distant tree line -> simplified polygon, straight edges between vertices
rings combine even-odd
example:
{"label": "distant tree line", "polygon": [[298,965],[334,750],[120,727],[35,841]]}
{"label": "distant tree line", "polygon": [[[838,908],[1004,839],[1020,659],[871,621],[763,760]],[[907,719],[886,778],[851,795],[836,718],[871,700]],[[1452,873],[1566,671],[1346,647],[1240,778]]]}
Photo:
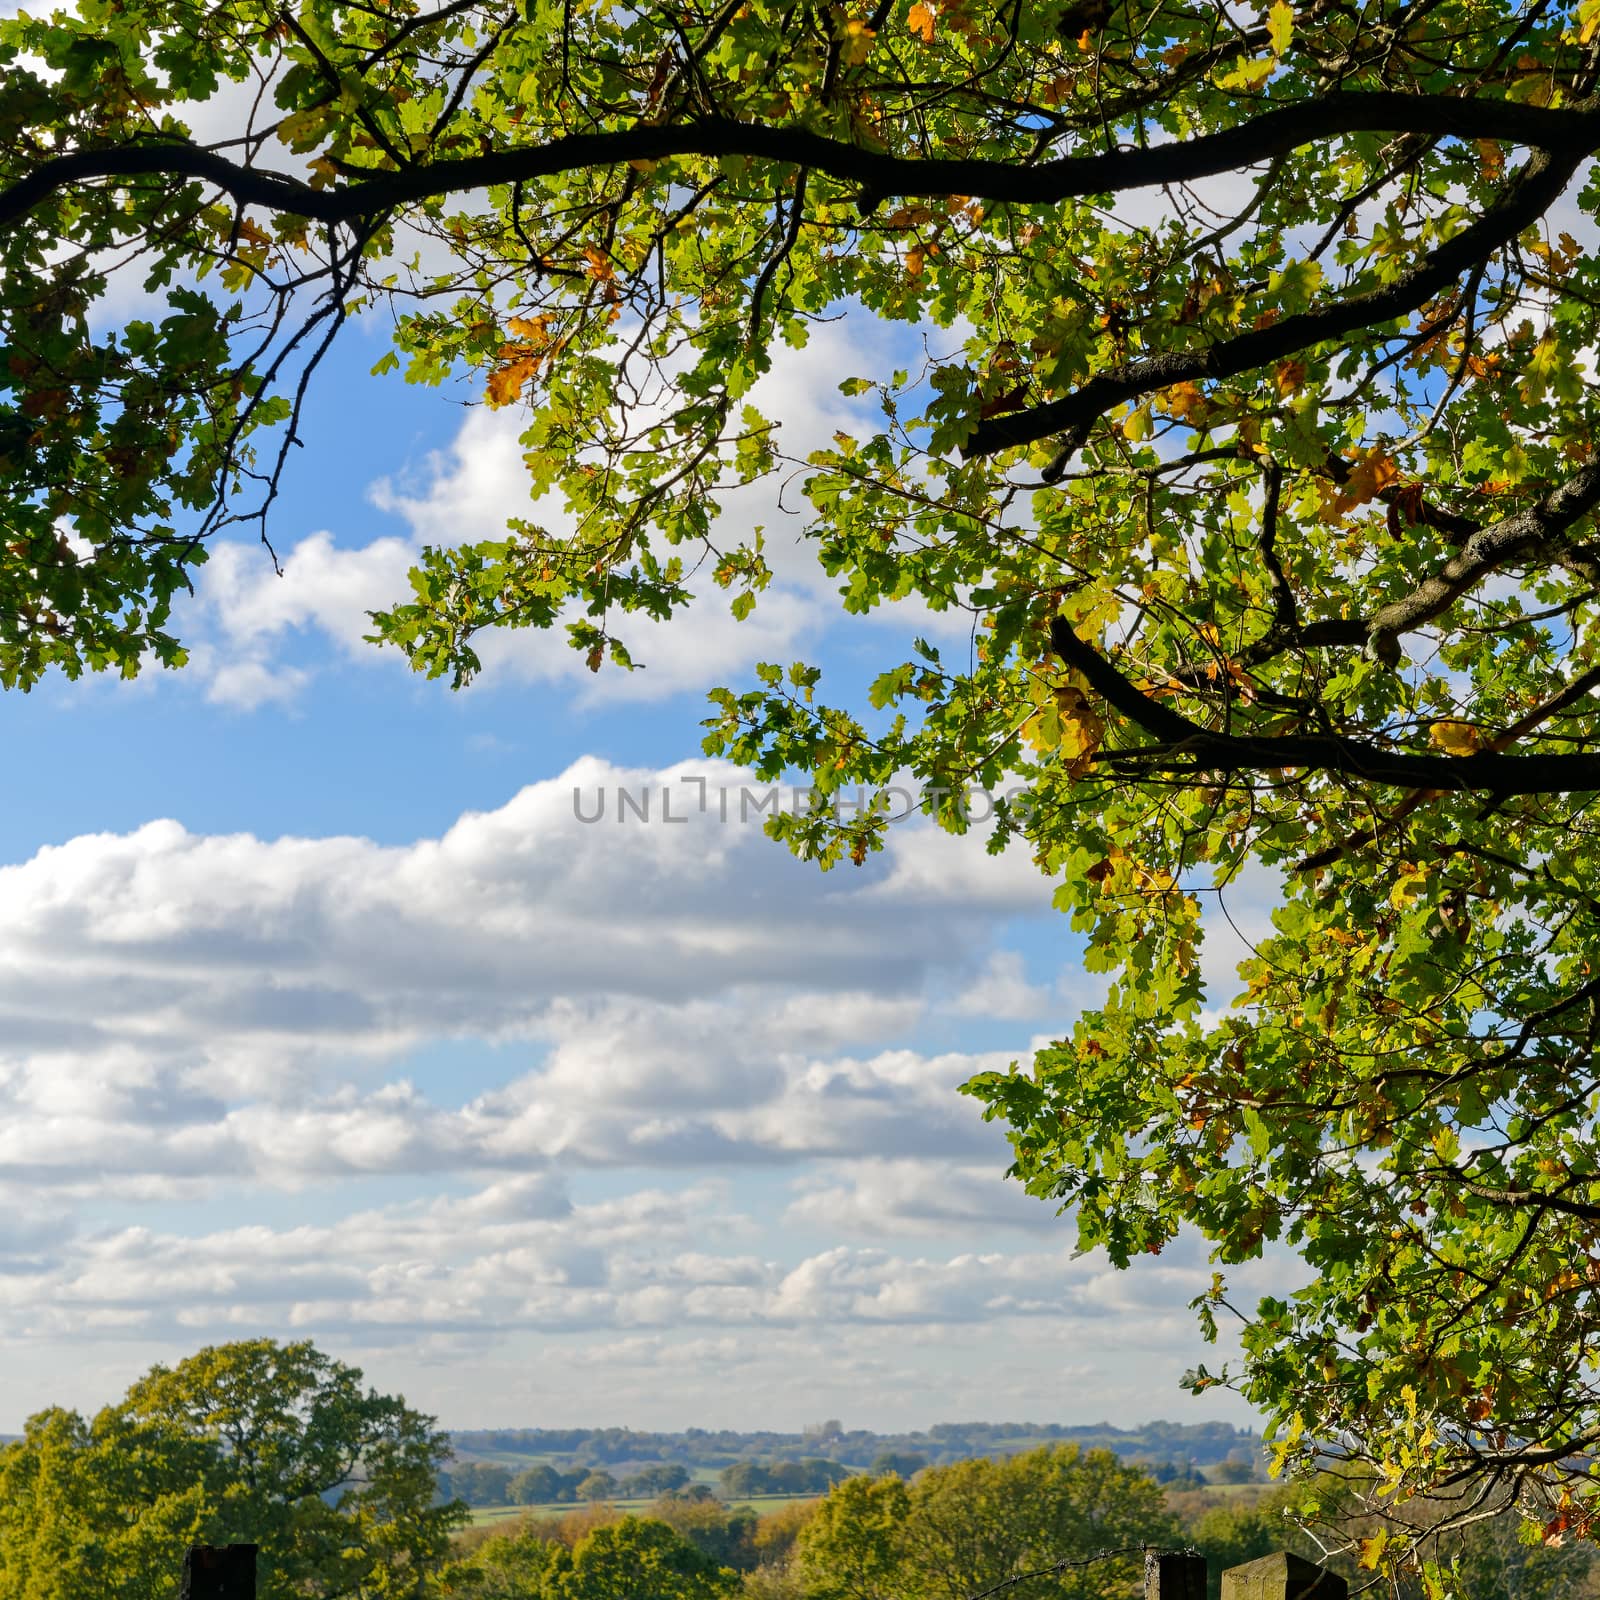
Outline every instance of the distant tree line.
{"label": "distant tree line", "polygon": [[[692,1499],[712,1497],[710,1486],[692,1484],[689,1470],[680,1463],[666,1462],[646,1465],[624,1474],[585,1465],[565,1469],[542,1461],[518,1470],[499,1462],[458,1459],[438,1475],[438,1500],[458,1499],[473,1507],[558,1505],[617,1500],[649,1500],[671,1495]],[[729,1500],[769,1495],[821,1495],[853,1472],[839,1461],[813,1457],[797,1461],[737,1462],[720,1470],[717,1491]],[[875,1459],[872,1470],[910,1473],[927,1464],[923,1457],[889,1454]]]}
{"label": "distant tree line", "polygon": [[624,1476],[645,1462],[677,1462],[690,1469],[720,1470],[741,1461],[773,1463],[826,1456],[857,1470],[871,1470],[874,1460],[887,1453],[918,1456],[931,1466],[979,1457],[1002,1458],[1046,1444],[1071,1443],[1084,1450],[1107,1449],[1124,1461],[1170,1468],[1206,1468],[1230,1459],[1253,1463],[1262,1449],[1259,1434],[1220,1422],[1185,1424],[1159,1421],[1126,1430],[1107,1423],[1074,1426],[1023,1422],[939,1423],[925,1430],[900,1433],[848,1430],[832,1419],[800,1432],[687,1429],[673,1433],[618,1428],[461,1430],[451,1435],[458,1459],[525,1455],[558,1464],[563,1470],[600,1466]]}
{"label": "distant tree line", "polygon": [[719,1474],[719,1486],[726,1498],[735,1499],[758,1495],[802,1495],[826,1493],[833,1485],[852,1475],[851,1469],[838,1461],[819,1458],[807,1458],[800,1461],[780,1461],[768,1464],[741,1461],[724,1468]]}
{"label": "distant tree line", "polygon": [[[479,1600],[632,1600],[718,1600],[738,1594],[749,1600],[951,1600],[1023,1570],[1080,1551],[1178,1538],[1177,1526],[1153,1481],[1105,1452],[1081,1452],[1073,1445],[1030,1451],[1003,1463],[982,1459],[922,1470],[913,1485],[894,1474],[855,1473],[835,1482],[824,1497],[760,1518],[752,1509],[666,1498],[641,1517],[621,1517],[600,1508],[559,1519],[532,1519],[514,1533],[469,1538],[476,1547],[445,1576],[449,1592]],[[1108,1600],[1124,1591],[1139,1562],[1135,1556],[1034,1589],[1044,1600]]]}
{"label": "distant tree line", "polygon": [[653,1463],[621,1477],[609,1471],[582,1466],[564,1469],[540,1462],[519,1470],[494,1462],[456,1460],[438,1478],[440,1500],[458,1499],[473,1507],[562,1504],[619,1499],[650,1499],[683,1489],[690,1484],[690,1472],[679,1463]]}

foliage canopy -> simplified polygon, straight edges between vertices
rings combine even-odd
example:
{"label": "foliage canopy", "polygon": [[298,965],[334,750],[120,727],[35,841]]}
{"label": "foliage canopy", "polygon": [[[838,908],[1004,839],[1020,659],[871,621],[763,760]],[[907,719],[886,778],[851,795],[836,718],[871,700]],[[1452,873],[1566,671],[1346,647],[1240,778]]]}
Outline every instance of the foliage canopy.
{"label": "foliage canopy", "polygon": [[446,1573],[442,1586],[444,1593],[484,1600],[721,1600],[738,1590],[737,1574],[714,1561],[663,1521],[654,1518],[629,1516],[596,1527],[571,1548],[530,1534],[494,1537]]}
{"label": "foliage canopy", "polygon": [[460,1505],[435,1505],[435,1472],[448,1454],[448,1443],[426,1416],[362,1386],[360,1371],[321,1355],[312,1345],[258,1339],[203,1349],[171,1368],[157,1366],[91,1420],[57,1406],[29,1418],[24,1435],[0,1449],[0,1596],[7,1600],[136,1600],[177,1595],[184,1549],[190,1544],[257,1543],[258,1579],[263,1600],[360,1594],[380,1600],[405,1600],[426,1592],[448,1553],[450,1534],[466,1517]]}
{"label": "foliage canopy", "polygon": [[[1600,952],[1596,862],[1597,332],[1597,0],[1286,0],[1234,8],[1203,0],[686,0],[670,9],[596,1],[79,0],[78,10],[0,22],[0,517],[0,679],[181,659],[170,608],[213,533],[266,518],[317,363],[350,316],[392,310],[395,366],[423,384],[470,372],[490,406],[525,406],[530,505],[497,542],[426,552],[411,595],[375,623],[422,671],[466,679],[483,628],[564,625],[592,665],[628,665],[628,620],[725,600],[742,617],[771,578],[766,548],[715,523],[718,492],[790,466],[750,391],[775,354],[839,308],[924,329],[925,359],[845,379],[879,419],[802,463],[814,551],[854,614],[906,596],[972,618],[972,649],[887,663],[866,707],[826,705],[814,668],[763,668],[756,688],[718,695],[707,746],[769,773],[805,770],[825,794],[910,773],[939,823],[961,830],[968,785],[1026,787],[995,819],[995,845],[1025,837],[1110,991],[1027,1070],[971,1086],[1014,1131],[1017,1173],[1121,1264],[1198,1228],[1220,1266],[1202,1318],[1228,1307],[1227,1269],[1270,1248],[1304,1257],[1305,1286],[1239,1311],[1246,1362],[1229,1380],[1274,1417],[1287,1461],[1328,1440],[1371,1462],[1386,1505],[1427,1489],[1457,1494],[1464,1515],[1518,1495],[1550,1535],[1586,1529],[1599,1400],[1600,1154],[1594,1131]],[[1199,976],[1200,909],[1252,870],[1281,900],[1231,1009],[1207,1010]],[[820,812],[774,825],[803,854],[863,860],[888,818]],[[120,320],[105,297],[128,278],[164,305]]]}
{"label": "foliage canopy", "polygon": [[[1178,1533],[1156,1482],[1105,1451],[1082,1452],[1066,1444],[1023,1452],[1003,1462],[982,1458],[926,1469],[908,1485],[897,1476],[849,1478],[832,1489],[800,1532],[796,1568],[804,1600],[960,1600],[1030,1573],[1025,1590],[1057,1600],[1089,1600],[1126,1593],[1143,1569],[1137,1546],[1176,1543]],[[1079,1566],[1072,1563],[1112,1550],[1135,1553]]]}

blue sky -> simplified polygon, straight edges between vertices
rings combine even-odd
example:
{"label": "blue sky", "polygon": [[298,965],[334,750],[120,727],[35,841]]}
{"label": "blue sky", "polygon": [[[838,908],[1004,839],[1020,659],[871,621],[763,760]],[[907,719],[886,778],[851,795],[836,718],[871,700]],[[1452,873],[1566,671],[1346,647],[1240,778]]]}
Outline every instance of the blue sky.
{"label": "blue sky", "polygon": [[[779,546],[780,582],[743,627],[708,606],[670,635],[635,643],[645,671],[593,679],[559,639],[524,634],[495,646],[481,682],[458,695],[360,641],[365,609],[395,600],[418,541],[491,535],[520,507],[514,417],[368,375],[382,329],[355,329],[326,373],[273,525],[282,578],[257,546],[219,546],[180,622],[194,664],[134,682],[55,682],[0,702],[10,781],[0,827],[0,1429],[46,1403],[99,1404],[154,1360],[241,1335],[308,1336],[451,1424],[795,1427],[825,1415],[886,1429],[978,1415],[1055,1421],[1248,1418],[1229,1396],[1185,1397],[1176,1380],[1204,1351],[1185,1303],[1210,1279],[1203,1252],[1188,1244],[1124,1275],[1072,1252],[1071,1227],[1004,1181],[1005,1144],[956,1085],[1056,1034],[1093,989],[1033,867],[910,823],[867,868],[818,875],[744,824],[693,808],[699,781],[736,796],[746,777],[697,753],[706,688],[747,682],[753,661],[808,655],[845,686],[902,658],[912,634],[952,623],[912,613],[845,622],[764,489],[729,506],[728,517],[766,521]],[[881,331],[838,324],[783,361],[767,392],[795,452],[850,417],[836,384],[884,348]],[[615,820],[622,789],[652,796],[652,823]],[[608,808],[598,825],[574,814],[573,791]],[[1266,913],[1248,893],[1234,910],[1248,932]],[[1219,945],[1210,960],[1221,977],[1239,952]],[[667,790],[687,824],[659,820]]]}

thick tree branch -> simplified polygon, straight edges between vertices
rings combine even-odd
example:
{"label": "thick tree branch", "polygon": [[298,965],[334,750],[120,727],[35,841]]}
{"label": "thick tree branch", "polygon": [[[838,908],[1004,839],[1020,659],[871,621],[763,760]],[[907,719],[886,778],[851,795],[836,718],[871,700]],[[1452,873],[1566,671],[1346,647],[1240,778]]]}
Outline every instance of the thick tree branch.
{"label": "thick tree branch", "polygon": [[979,422],[964,448],[968,457],[979,457],[1055,435],[1062,435],[1060,449],[1041,474],[1049,482],[1058,480],[1098,419],[1114,406],[1177,383],[1224,380],[1278,362],[1308,347],[1393,321],[1420,308],[1538,219],[1556,201],[1589,151],[1575,146],[1556,154],[1536,148],[1499,204],[1391,282],[1246,332],[1201,350],[1168,352],[1093,375],[1071,394],[1028,409]]}
{"label": "thick tree branch", "polygon": [[1472,535],[1454,556],[1406,596],[1381,608],[1369,621],[1369,636],[1373,653],[1383,660],[1395,651],[1398,636],[1436,617],[1486,576],[1565,533],[1570,526],[1600,503],[1600,463],[1591,463],[1535,505],[1518,514],[1487,526]]}
{"label": "thick tree branch", "polygon": [[1538,754],[1514,757],[1486,751],[1463,757],[1421,755],[1383,748],[1335,735],[1234,735],[1210,731],[1141,691],[1096,648],[1079,638],[1067,619],[1057,616],[1051,621],[1051,646],[1058,658],[1085,678],[1093,691],[1122,716],[1158,742],[1128,750],[1099,752],[1097,766],[1135,768],[1142,772],[1172,770],[1186,773],[1278,770],[1286,768],[1332,771],[1375,782],[1443,792],[1480,791],[1503,795],[1600,791],[1600,754]]}
{"label": "thick tree branch", "polygon": [[[409,166],[320,190],[288,174],[244,166],[196,143],[163,140],[73,152],[45,160],[0,192],[0,228],[13,226],[52,193],[94,180],[154,176],[190,177],[213,183],[239,202],[329,223],[346,223],[418,201],[593,167],[679,156],[742,156],[806,166],[879,195],[932,196],[958,195],[1003,202],[1046,204],[1082,196],[1192,181],[1264,162],[1311,142],[1356,132],[1417,133],[1509,142],[1539,149],[1559,149],[1568,172],[1600,142],[1600,113],[1588,105],[1551,109],[1499,100],[1377,92],[1333,95],[1274,108],[1231,129],[1187,141],[1102,153],[1069,155],[1029,165],[1008,161],[890,155],[798,128],[760,125],[713,117],[667,126],[639,125],[614,131],[571,135],[545,145]],[[1031,438],[1061,430],[1065,423],[1049,423]]]}

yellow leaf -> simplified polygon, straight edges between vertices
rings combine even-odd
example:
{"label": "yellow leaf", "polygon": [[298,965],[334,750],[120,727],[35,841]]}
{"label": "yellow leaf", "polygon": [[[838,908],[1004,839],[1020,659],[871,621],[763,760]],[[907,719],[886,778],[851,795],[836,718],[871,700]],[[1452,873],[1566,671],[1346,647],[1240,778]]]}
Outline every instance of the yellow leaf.
{"label": "yellow leaf", "polygon": [[1083,691],[1069,684],[1054,691],[1059,727],[1059,747],[1074,775],[1088,769],[1104,737],[1105,725]]}
{"label": "yellow leaf", "polygon": [[1251,60],[1240,58],[1232,70],[1218,77],[1216,83],[1221,89],[1254,92],[1262,88],[1279,65],[1273,56]]}
{"label": "yellow leaf", "polygon": [[1359,1566],[1364,1569],[1375,1570],[1380,1562],[1388,1537],[1387,1530],[1381,1530],[1371,1537],[1360,1540]]}
{"label": "yellow leaf", "polygon": [[1455,756],[1468,756],[1481,750],[1483,742],[1481,732],[1475,725],[1464,721],[1452,719],[1440,719],[1431,724],[1429,739],[1431,745],[1444,753]]}
{"label": "yellow leaf", "polygon": [[1390,905],[1398,910],[1404,910],[1414,904],[1419,897],[1427,876],[1427,865],[1416,866],[1402,862],[1400,872],[1393,885],[1388,897]]}
{"label": "yellow leaf", "polygon": [[319,139],[335,114],[332,108],[324,105],[290,113],[277,124],[276,133],[280,141],[297,151],[309,149]]}
{"label": "yellow leaf", "polygon": [[1141,406],[1131,412],[1122,424],[1122,431],[1125,438],[1131,442],[1140,442],[1150,437],[1152,432],[1151,414],[1148,406]]}
{"label": "yellow leaf", "polygon": [[1275,55],[1280,56],[1287,51],[1292,36],[1294,12],[1287,0],[1276,0],[1267,13],[1267,24],[1270,47]]}
{"label": "yellow leaf", "polygon": [[1551,334],[1540,339],[1528,361],[1520,393],[1531,404],[1539,403],[1563,369],[1570,364],[1569,352],[1564,349],[1561,341]]}
{"label": "yellow leaf", "polygon": [[840,58],[845,65],[859,65],[866,61],[872,50],[876,33],[863,21],[852,19],[845,24],[839,36]]}
{"label": "yellow leaf", "polygon": [[935,21],[932,9],[920,2],[912,5],[907,16],[907,25],[911,32],[921,38],[925,44],[933,42],[935,35]]}

